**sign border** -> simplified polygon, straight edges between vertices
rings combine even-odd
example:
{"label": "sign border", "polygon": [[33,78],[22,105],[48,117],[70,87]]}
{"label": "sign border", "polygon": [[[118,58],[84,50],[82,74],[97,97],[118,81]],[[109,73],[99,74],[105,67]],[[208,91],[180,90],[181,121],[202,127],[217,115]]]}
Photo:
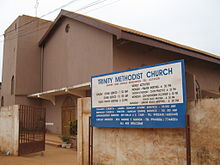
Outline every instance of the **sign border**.
{"label": "sign border", "polygon": [[[92,89],[93,91],[92,84],[92,79],[95,78],[110,75],[121,73],[137,70],[142,69],[149,68],[153,67],[166,65],[175,63],[179,63],[181,64],[182,82],[183,101],[183,106],[185,113],[185,119],[184,123],[185,127],[149,127],[131,126],[127,126],[123,125],[122,127],[118,126],[119,127],[105,126],[99,128],[186,128],[186,116],[187,112],[186,95],[186,87],[185,70],[185,66],[184,59],[180,59],[182,60],[177,60],[163,63],[152,65],[145,66],[136,68],[129,69],[121,71],[114,72],[103,74],[91,76],[91,120],[91,125],[94,127],[100,127],[98,126],[94,126],[93,119],[94,118],[92,114],[93,114],[92,98]],[[159,104],[162,105],[164,104]],[[153,103],[152,105],[154,105]]]}

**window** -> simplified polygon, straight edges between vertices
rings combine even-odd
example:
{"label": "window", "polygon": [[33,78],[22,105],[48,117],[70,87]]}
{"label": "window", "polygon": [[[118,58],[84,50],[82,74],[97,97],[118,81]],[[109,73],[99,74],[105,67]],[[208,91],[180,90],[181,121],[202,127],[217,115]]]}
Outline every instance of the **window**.
{"label": "window", "polygon": [[14,93],[14,76],[12,76],[11,83],[11,95],[15,94]]}
{"label": "window", "polygon": [[4,106],[4,97],[2,95],[1,100],[1,106]]}
{"label": "window", "polygon": [[68,23],[65,28],[65,32],[68,33],[70,28],[70,25]]}

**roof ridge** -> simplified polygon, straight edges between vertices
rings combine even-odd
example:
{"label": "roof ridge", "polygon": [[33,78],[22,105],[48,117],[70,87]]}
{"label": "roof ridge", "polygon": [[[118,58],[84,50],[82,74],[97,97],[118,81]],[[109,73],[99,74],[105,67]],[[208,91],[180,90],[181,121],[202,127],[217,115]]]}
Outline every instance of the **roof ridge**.
{"label": "roof ridge", "polygon": [[168,44],[180,47],[186,49],[187,49],[204,54],[220,59],[220,56],[219,56],[215,54],[211,53],[195,48],[192,47],[187,45],[175,42],[161,37],[159,37],[146,33],[133,29],[126,27],[118,25],[105,21],[89,16],[74,12],[66,10],[61,9],[63,10],[62,11],[71,13],[86,17],[100,22],[103,23],[114,26],[116,28],[118,28],[126,32],[128,32],[141,36],[146,37],[163,42],[167,44]]}
{"label": "roof ridge", "polygon": [[[81,22],[91,25],[95,27],[106,31],[115,35],[120,38],[121,36],[120,37],[121,32],[124,32],[141,37],[142,37],[153,40],[155,41],[164,43],[168,45],[183,49],[187,51],[195,52],[196,53],[201,53],[199,54],[204,55],[207,57],[211,57],[216,59],[218,64],[219,62],[220,64],[220,56],[214,54],[198,49],[182,44],[175,42],[159,37],[142,32],[129,28],[118,25],[108,22],[89,16],[74,12],[62,9],[60,13],[57,17],[54,22],[48,30],[45,35],[40,42],[39,46],[40,45],[42,45],[45,41],[47,37],[54,28],[55,24],[56,26],[57,21],[64,17],[71,18],[69,19],[74,19]],[[95,23],[91,23],[92,21],[96,21]],[[108,26],[108,30],[104,29]],[[203,58],[198,56],[198,58],[205,59]],[[102,24],[100,25],[96,24],[98,23]],[[102,26],[104,25],[105,27]]]}

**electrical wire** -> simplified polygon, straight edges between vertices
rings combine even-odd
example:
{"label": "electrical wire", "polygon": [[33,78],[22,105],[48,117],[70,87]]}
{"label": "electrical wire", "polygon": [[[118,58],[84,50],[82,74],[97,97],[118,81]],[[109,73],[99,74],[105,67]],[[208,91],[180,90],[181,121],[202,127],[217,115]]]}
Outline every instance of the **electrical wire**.
{"label": "electrical wire", "polygon": [[117,0],[115,1],[114,1],[105,5],[101,6],[102,7],[98,7],[94,9],[90,10],[89,11],[84,13],[85,14],[86,14],[93,11],[97,10],[102,8],[113,4],[121,0]]}
{"label": "electrical wire", "polygon": [[[57,8],[39,17],[39,19],[40,19],[53,13],[56,12],[56,11],[61,9],[73,3],[73,2],[80,1],[78,0],[73,0],[69,2],[68,3]],[[36,20],[32,20],[30,21],[29,21],[18,27],[17,26],[18,29],[25,26],[29,24],[38,21]],[[5,33],[0,35],[1,38],[3,36],[14,31],[16,29],[12,29],[14,30],[11,30]]]}
{"label": "electrical wire", "polygon": [[55,12],[67,6],[68,6],[74,2],[78,1],[80,0],[73,0],[69,2],[68,3],[57,8],[41,16],[40,18],[42,18]]}
{"label": "electrical wire", "polygon": [[[98,0],[96,1],[95,1],[77,10],[78,11],[84,10],[84,9],[95,5],[104,1],[105,0]],[[10,38],[7,39],[6,37],[5,40],[9,40],[16,39],[18,36],[17,32],[13,37],[15,38],[11,38],[11,35]],[[27,36],[24,34],[25,35],[19,34],[19,37]],[[53,11],[53,12],[58,10],[58,8],[54,10]],[[41,24],[48,23],[50,22],[43,22],[45,23],[41,23]],[[32,21],[30,22],[32,23],[36,21],[36,20]],[[26,32],[26,29],[24,29],[22,30]],[[64,5],[61,7],[65,6],[67,5]],[[28,23],[29,24],[24,24],[26,25],[30,24]],[[34,30],[35,32],[37,31],[35,30]],[[4,42],[2,41],[0,41],[0,42]],[[51,13],[50,11],[49,13]],[[22,27],[24,27],[23,25]],[[45,28],[47,28],[46,26]],[[42,27],[41,29],[43,29]],[[48,16],[48,13],[47,14]]]}
{"label": "electrical wire", "polygon": [[[73,12],[76,12],[87,9],[94,6],[104,2],[108,0],[99,0],[95,1]],[[118,1],[115,1],[111,3],[107,4],[95,9],[91,10],[85,13],[88,13],[92,11],[97,10],[104,7],[117,2],[121,0],[116,0]],[[27,35],[25,34],[24,34],[17,36],[17,35],[16,33],[14,38],[10,38],[6,39],[5,37],[5,40],[12,40],[17,38],[18,37],[22,37]],[[36,29],[32,32],[36,32],[48,27],[47,25],[46,27],[42,28],[41,26],[40,30],[36,30]],[[46,24],[51,22],[44,22],[40,24],[44,24],[44,23]],[[54,11],[56,10],[57,12],[58,8],[52,11],[56,12]],[[35,21],[37,20],[35,20],[30,22],[33,23]],[[51,14],[51,12],[46,13],[49,14]],[[71,13],[67,13],[67,15],[69,14],[73,14]],[[4,42],[4,40],[0,41],[0,42]],[[74,18],[75,18],[79,16],[75,16]],[[28,32],[29,35],[31,32]],[[43,16],[45,16],[44,14]],[[26,23],[25,25],[27,25]],[[39,29],[38,27],[37,29]]]}
{"label": "electrical wire", "polygon": [[[26,32],[27,34],[27,29],[25,28],[21,30],[20,29],[19,33],[14,33],[16,34],[13,33],[9,35],[5,35],[5,36],[4,40],[0,41],[1,42],[8,41],[6,40],[11,40],[15,39],[19,37],[22,37],[23,33],[25,35]],[[40,26],[37,27],[33,29],[29,29],[31,30],[35,30],[39,28],[40,27],[41,29],[42,26],[46,26],[46,27],[43,28],[47,28],[49,27],[45,25],[47,25],[47,24],[51,22],[43,22],[44,23],[39,23]]]}
{"label": "electrical wire", "polygon": [[[68,6],[74,2],[78,1],[80,0],[73,0],[69,2],[68,3],[57,8],[39,17],[39,19],[40,19],[53,13],[67,6]],[[102,2],[107,1],[105,0],[99,0],[95,1],[86,6],[79,9],[74,12],[76,12],[87,8]],[[28,22],[23,24],[24,25],[22,25],[16,28],[18,28],[18,29],[27,25],[31,23],[33,23],[37,21],[38,20],[32,20]],[[1,38],[3,36],[14,31],[16,30],[14,29],[12,30],[11,30],[5,33],[0,35]]]}
{"label": "electrical wire", "polygon": [[[45,25],[43,26],[32,29],[29,31],[25,31],[25,33],[17,33],[13,36],[11,37],[13,38],[10,38],[11,36],[9,38],[5,38],[5,40],[9,41],[7,40],[13,40],[19,37],[20,38],[21,38],[28,35],[33,33],[36,32],[40,31],[49,27]],[[1,42],[3,42],[2,40]]]}

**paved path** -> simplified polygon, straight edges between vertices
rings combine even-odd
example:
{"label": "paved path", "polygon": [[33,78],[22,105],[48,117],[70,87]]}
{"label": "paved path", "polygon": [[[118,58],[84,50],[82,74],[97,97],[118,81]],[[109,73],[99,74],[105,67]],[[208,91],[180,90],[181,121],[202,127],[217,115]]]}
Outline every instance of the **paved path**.
{"label": "paved path", "polygon": [[46,151],[44,152],[44,156],[41,156],[41,153],[38,153],[30,154],[26,156],[17,157],[15,156],[0,156],[0,165],[77,165],[77,161],[76,156],[77,152],[72,149],[67,149],[59,148],[54,146],[46,145]]}

